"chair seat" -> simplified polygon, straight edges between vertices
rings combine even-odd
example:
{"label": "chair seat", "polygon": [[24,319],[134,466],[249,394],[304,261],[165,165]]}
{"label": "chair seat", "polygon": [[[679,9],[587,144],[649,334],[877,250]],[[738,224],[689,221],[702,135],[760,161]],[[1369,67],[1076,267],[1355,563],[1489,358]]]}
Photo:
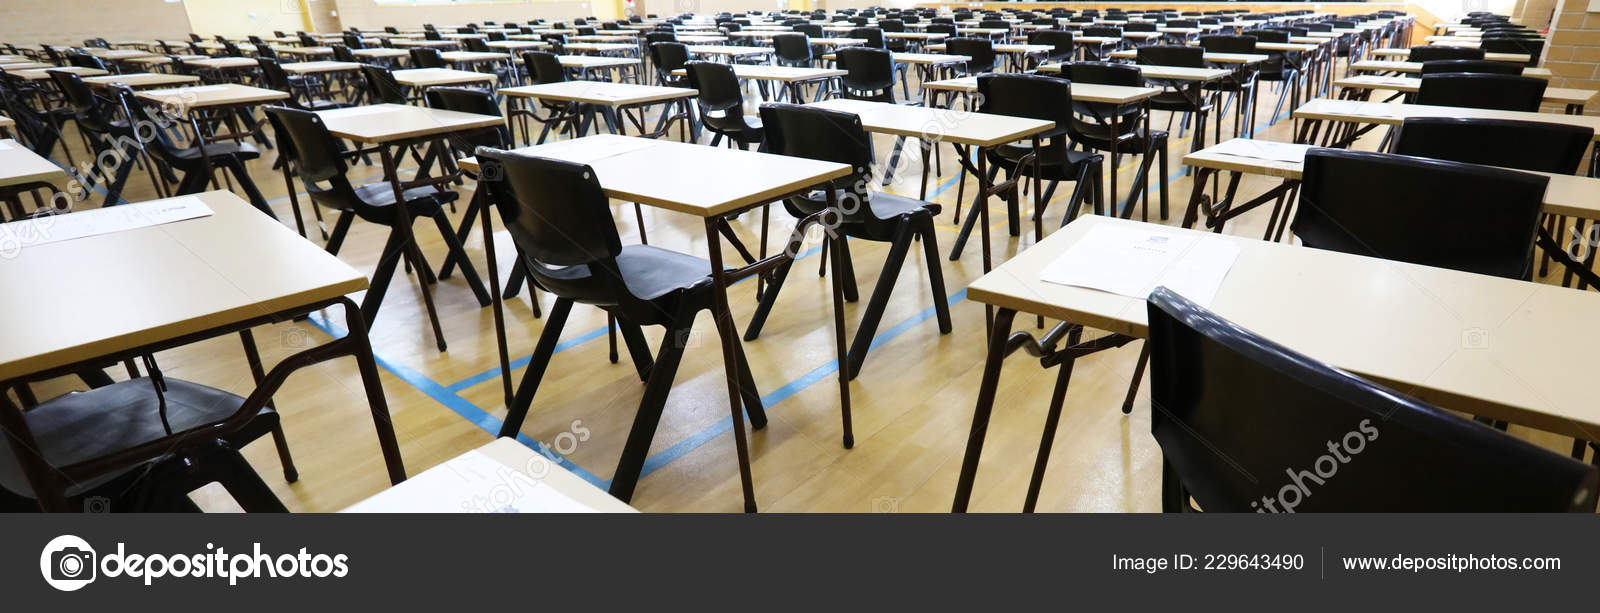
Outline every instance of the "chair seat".
{"label": "chair seat", "polygon": [[[1074,141],[1096,150],[1109,151],[1113,131],[1112,126],[1074,119]],[[1137,127],[1125,122],[1119,135],[1132,135],[1132,138],[1126,138],[1118,143],[1118,153],[1123,154],[1136,154],[1150,149],[1143,127]],[[1167,132],[1160,130],[1151,130],[1153,138],[1157,143],[1164,142],[1168,136]]]}
{"label": "chair seat", "polygon": [[[1099,163],[1103,158],[1097,153],[1068,149],[1064,143],[1053,140],[1040,148],[1039,161],[1041,168],[1041,178],[1047,180],[1075,180],[1083,164],[1088,163]],[[1007,144],[990,150],[992,162],[1008,170],[1014,169],[1021,160],[1032,151],[1032,146],[1019,144]],[[1031,171],[1032,163],[1027,166]]]}
{"label": "chair seat", "polygon": [[873,191],[869,199],[869,209],[874,216],[881,220],[890,220],[905,214],[913,213],[924,209],[933,215],[937,215],[941,212],[942,208],[939,204],[905,196],[898,195],[886,192]]}
{"label": "chair seat", "polygon": [[[402,194],[410,208],[411,216],[426,216],[437,212],[441,206],[457,200],[460,196],[452,191],[439,191],[429,186],[422,186],[405,190]],[[392,183],[381,181],[360,186],[354,187],[355,194],[367,205],[371,207],[383,208],[394,207],[395,199]]]}
{"label": "chair seat", "polygon": [[[693,289],[702,284],[710,285],[711,264],[708,260],[695,256],[648,245],[631,245],[623,247],[615,259],[629,293],[638,299],[648,301],[660,298],[676,291]],[[565,281],[582,281],[592,276],[587,264],[556,269],[546,269],[545,274],[554,279]]]}
{"label": "chair seat", "polygon": [[[45,459],[53,466],[65,466],[134,447],[167,436],[160,417],[158,399],[151,378],[138,378],[86,391],[70,393],[44,402],[25,413],[25,417]],[[178,379],[166,378],[165,400],[168,420],[175,432],[228,418],[242,406],[244,398],[228,392]],[[0,485],[14,493],[33,498],[33,493],[5,438],[0,436]],[[277,414],[271,408],[264,408],[244,429],[219,437],[238,447],[268,432],[277,421]],[[87,481],[73,484],[66,494],[72,497],[116,478],[123,473],[109,473]]]}
{"label": "chair seat", "polygon": [[[209,143],[205,145],[204,154],[212,158],[237,157],[242,160],[251,160],[260,158],[259,150],[249,143],[229,142]],[[176,149],[172,152],[174,156],[182,160],[195,161],[200,161],[202,157],[201,150],[197,147],[190,147],[182,149]]]}

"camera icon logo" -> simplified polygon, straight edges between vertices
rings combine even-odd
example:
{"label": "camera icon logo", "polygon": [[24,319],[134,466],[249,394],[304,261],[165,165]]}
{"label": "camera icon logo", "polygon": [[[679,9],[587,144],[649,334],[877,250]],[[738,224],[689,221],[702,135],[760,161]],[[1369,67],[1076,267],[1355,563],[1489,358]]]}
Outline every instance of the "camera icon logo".
{"label": "camera icon logo", "polygon": [[73,535],[61,535],[51,540],[43,549],[40,559],[41,575],[50,586],[61,591],[75,591],[94,581],[96,577],[97,556],[93,548],[83,539]]}

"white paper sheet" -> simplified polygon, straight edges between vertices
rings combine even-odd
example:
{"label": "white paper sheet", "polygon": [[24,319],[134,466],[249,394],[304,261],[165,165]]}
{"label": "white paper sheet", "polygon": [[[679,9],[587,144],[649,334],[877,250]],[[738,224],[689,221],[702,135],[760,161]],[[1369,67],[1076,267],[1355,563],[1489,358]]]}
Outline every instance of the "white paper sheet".
{"label": "white paper sheet", "polygon": [[392,488],[344,510],[351,513],[593,513],[599,511],[576,500],[536,478],[508,467],[478,451],[474,450],[415,476]]}
{"label": "white paper sheet", "polygon": [[1369,117],[1393,117],[1393,113],[1387,104],[1366,102],[1354,102],[1341,107],[1341,112],[1353,115]]}
{"label": "white paper sheet", "polygon": [[639,150],[655,145],[654,141],[648,139],[619,137],[620,138],[587,138],[563,141],[556,145],[537,147],[530,152],[536,155],[560,159],[573,162],[589,164],[599,160]]}
{"label": "white paper sheet", "polygon": [[6,151],[12,149],[12,145],[8,142],[4,141],[0,141],[0,151]]}
{"label": "white paper sheet", "polygon": [[182,196],[168,199],[107,207],[11,222],[0,226],[0,232],[17,238],[22,248],[159,225],[208,216],[215,214],[205,203],[195,196]]}
{"label": "white paper sheet", "polygon": [[1235,138],[1209,148],[1212,152],[1243,157],[1293,163],[1302,163],[1306,153],[1312,145],[1298,144],[1239,138]]}
{"label": "white paper sheet", "polygon": [[1209,306],[1238,255],[1240,248],[1225,239],[1193,233],[1176,232],[1149,227],[1130,227],[1101,225],[1092,229],[1041,271],[1041,281],[1088,288],[1135,298],[1146,298],[1155,287],[1164,286],[1203,306]]}

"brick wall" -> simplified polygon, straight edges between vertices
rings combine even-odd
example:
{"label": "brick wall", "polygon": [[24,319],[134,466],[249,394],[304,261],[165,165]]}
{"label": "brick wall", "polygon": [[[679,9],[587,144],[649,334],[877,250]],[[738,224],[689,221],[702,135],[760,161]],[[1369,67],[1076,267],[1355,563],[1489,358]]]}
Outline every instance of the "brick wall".
{"label": "brick wall", "polygon": [[[1550,36],[1550,46],[1546,58],[1546,66],[1554,73],[1551,86],[1583,89],[1600,90],[1600,12],[1590,12],[1590,0],[1565,0]],[[1600,114],[1599,105],[1589,105],[1585,114]],[[1595,10],[1600,11],[1600,1],[1596,2]]]}

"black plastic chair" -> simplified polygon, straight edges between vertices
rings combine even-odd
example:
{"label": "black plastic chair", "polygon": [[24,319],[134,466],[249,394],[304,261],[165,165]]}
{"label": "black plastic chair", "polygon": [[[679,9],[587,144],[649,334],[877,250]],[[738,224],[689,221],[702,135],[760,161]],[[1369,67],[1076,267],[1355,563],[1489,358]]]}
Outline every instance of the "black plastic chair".
{"label": "black plastic chair", "polygon": [[714,134],[711,146],[717,146],[725,136],[731,145],[745,151],[752,142],[759,146],[763,141],[764,135],[760,118],[743,114],[744,102],[741,87],[731,65],[702,61],[691,61],[685,65],[689,87],[698,91],[698,106],[702,123]]}
{"label": "black plastic chair", "polygon": [[[516,436],[533,401],[574,302],[601,307],[618,322],[639,376],[647,385],[609,491],[624,502],[631,499],[680,362],[698,312],[715,308],[710,262],[702,258],[647,245],[622,245],[607,198],[593,169],[587,165],[484,148],[476,156],[485,176],[496,178],[485,183],[535,285],[557,296],[499,434]],[[754,428],[763,428],[767,421],[742,349],[736,352],[744,403]],[[653,362],[640,326],[666,327],[665,340]]]}
{"label": "black plastic chair", "polygon": [[445,62],[439,49],[424,47],[417,47],[409,50],[409,54],[412,68],[449,68],[449,64]]}
{"label": "black plastic chair", "polygon": [[[143,142],[134,129],[134,119],[129,114],[110,107],[75,73],[50,68],[47,73],[56,88],[63,96],[85,141],[92,158],[98,161],[105,158],[122,161],[114,166],[114,175],[107,178],[104,166],[97,166],[85,177],[84,196],[91,186],[103,183],[105,191],[104,207],[122,203],[121,193],[136,164],[131,162],[147,157]],[[153,183],[160,189],[160,181],[155,175],[153,166],[144,161]]]}
{"label": "black plastic chair", "polygon": [[1074,56],[1073,33],[1063,30],[1036,30],[1027,35],[1027,44],[1036,45],[1051,45],[1053,49],[1045,54],[1044,61],[1049,62],[1061,62],[1070,61]]}
{"label": "black plastic chair", "polygon": [[1484,60],[1484,53],[1483,49],[1449,46],[1437,46],[1429,45],[1411,47],[1408,54],[1407,60],[1411,62],[1426,62],[1438,60]]}
{"label": "black plastic chair", "polygon": [[858,27],[851,30],[847,33],[847,38],[862,39],[866,41],[862,46],[872,48],[887,49],[883,32],[880,28],[872,27]]}
{"label": "black plastic chair", "polygon": [[[768,103],[759,108],[770,153],[848,164],[853,172],[830,182],[827,189],[839,191],[838,228],[845,246],[850,238],[891,243],[890,250],[848,354],[848,377],[854,379],[861,369],[913,240],[921,239],[940,333],[949,334],[951,325],[933,221],[941,209],[937,204],[867,189],[874,160],[870,137],[855,114],[801,105]],[[780,263],[763,295],[744,337],[748,342],[757,338],[794,263],[793,258]],[[784,201],[785,209],[797,218],[805,218],[828,208],[824,194],[792,197]],[[846,245],[842,253],[845,271],[835,270],[835,274],[843,274],[846,299],[856,299],[853,269]],[[887,50],[862,50],[888,54]]]}
{"label": "black plastic chair", "polygon": [[[1248,130],[1255,126],[1256,70],[1253,66],[1235,67],[1227,77],[1203,83],[1203,89],[1229,94],[1230,101],[1224,103],[1217,118],[1219,126],[1222,115],[1226,113],[1230,103],[1237,102],[1233,134],[1246,137]],[[1248,35],[1210,35],[1198,37],[1199,46],[1208,53],[1256,54],[1257,37]]]}
{"label": "black plastic chair", "polygon": [[964,76],[971,76],[995,71],[997,58],[991,41],[985,38],[965,37],[945,38],[946,49],[945,54],[966,56],[970,59],[962,65],[960,73]]}
{"label": "black plastic chair", "polygon": [[1306,155],[1300,201],[1290,228],[1306,246],[1443,268],[1524,280],[1531,278],[1534,245],[1548,178],[1528,173],[1471,164],[1389,154],[1333,149],[1313,149]]}
{"label": "black plastic chair", "polygon": [[[389,227],[390,231],[361,308],[368,321],[373,321],[401,258],[406,258],[419,273],[419,282],[431,284],[435,282],[428,264],[414,238],[411,229],[399,225],[403,221],[410,223],[420,218],[431,218],[443,238],[450,257],[465,262],[469,261],[446,216],[444,206],[458,199],[457,193],[426,186],[405,190],[401,196],[405,202],[399,205],[391,182],[383,181],[357,186],[350,183],[342,147],[316,113],[284,107],[269,107],[267,111],[278,121],[275,127],[287,133],[295,151],[295,169],[313,203],[341,213],[326,245],[328,252],[337,255],[354,220],[358,216],[367,222]],[[488,295],[473,266],[461,266],[466,280],[481,304],[488,304]],[[430,301],[424,301],[434,330],[440,330],[438,316]],[[400,215],[397,206],[406,206],[405,215]],[[444,351],[443,336],[435,339]]]}
{"label": "black plastic chair", "polygon": [[1423,76],[1414,100],[1416,104],[1530,112],[1538,112],[1543,100],[1548,81],[1544,79],[1514,75],[1483,74],[1477,73],[1437,73]]}
{"label": "black plastic chair", "polygon": [[1523,65],[1506,62],[1483,60],[1453,59],[1451,60],[1431,60],[1422,63],[1421,74],[1426,75],[1445,73],[1464,73],[1493,74],[1519,76],[1523,73]]}
{"label": "black plastic chair", "polygon": [[[1187,114],[1180,126],[1187,125],[1190,115],[1194,117],[1197,137],[1203,134],[1213,106],[1210,97],[1206,96],[1199,82],[1180,82],[1164,83],[1163,92],[1150,99],[1150,107],[1155,110]],[[1155,45],[1137,48],[1135,64],[1142,65],[1170,66],[1193,68],[1205,68],[1204,50],[1198,47],[1175,45]]]}
{"label": "black plastic chair", "polygon": [[[1002,145],[988,150],[992,172],[1004,169],[1008,178],[1019,175],[1030,176],[1049,182],[1040,197],[1041,205],[1032,213],[1036,240],[1043,239],[1042,218],[1060,181],[1071,181],[1075,183],[1062,223],[1066,224],[1077,216],[1085,202],[1092,202],[1095,214],[1103,214],[1103,156],[1095,153],[1072,150],[1068,128],[1074,121],[1071,81],[1051,76],[1012,74],[988,74],[977,77],[977,88],[981,104],[977,111],[981,113],[1054,121],[1055,127],[1039,135],[1042,147],[1036,152],[1027,144]],[[978,218],[978,210],[972,210],[954,252],[959,255],[961,244]],[[1020,206],[1014,191],[1014,197],[1008,204],[1013,212]]]}
{"label": "black plastic chair", "polygon": [[843,98],[891,103],[896,103],[893,88],[896,81],[892,54],[887,50],[862,47],[849,47],[840,49],[835,52],[836,63],[839,69],[845,70],[847,74],[841,77],[841,86],[836,93]]}
{"label": "black plastic chair", "polygon": [[277,60],[265,58],[257,58],[265,87],[290,93],[291,97],[288,101],[297,108],[319,111],[346,107],[351,105],[336,101],[316,98],[309,82],[303,79],[295,79],[284,70]]}
{"label": "black plastic chair", "polygon": [[[1151,432],[1163,451],[1163,511],[1191,511],[1191,499],[1207,512],[1557,512],[1593,512],[1596,500],[1597,469],[1465,419],[1310,358],[1242,328],[1162,287],[1148,298],[1152,380]],[[1325,453],[1331,443],[1342,447],[1342,454]]]}
{"label": "black plastic chair", "polygon": [[656,72],[658,85],[672,87],[682,87],[686,85],[688,78],[671,75],[674,70],[682,69],[691,58],[686,44],[675,42],[656,42],[649,45],[651,60]]}
{"label": "black plastic chair", "polygon": [[[1111,153],[1111,144],[1116,143],[1116,153],[1111,160],[1111,168],[1120,168],[1121,155],[1143,155],[1127,209],[1121,212],[1122,217],[1132,216],[1132,198],[1137,195],[1143,204],[1141,220],[1149,220],[1148,189],[1152,158],[1158,163],[1159,213],[1165,219],[1169,208],[1168,132],[1152,129],[1147,135],[1143,126],[1143,110],[1135,106],[1123,106],[1119,113],[1116,105],[1103,103],[1073,102],[1073,121],[1066,126],[1074,142],[1086,148]],[[1142,86],[1144,82],[1140,69],[1136,66],[1098,62],[1078,62],[1063,65],[1062,76],[1074,82],[1135,87]],[[1101,197],[1113,207],[1118,205],[1119,196],[1114,173],[1109,198]],[[1196,133],[1203,131],[1206,107],[1201,107],[1201,113]],[[1107,214],[1118,214],[1112,207]]]}
{"label": "black plastic chair", "polygon": [[[277,218],[250,175],[247,162],[261,158],[259,150],[251,144],[238,141],[208,142],[202,147],[193,142],[180,144],[170,138],[165,131],[155,130],[153,139],[147,134],[140,140],[146,153],[152,156],[164,166],[183,173],[171,195],[187,195],[201,193],[208,190],[208,184],[214,183],[212,169],[220,169],[229,173],[252,205],[257,209],[273,219]],[[131,89],[119,86],[116,90],[117,100],[123,112],[136,121],[159,125],[162,119],[157,111],[140,101]]]}
{"label": "black plastic chair", "polygon": [[775,63],[780,66],[797,67],[812,67],[814,62],[809,37],[802,33],[784,33],[772,37]]}
{"label": "black plastic chair", "polygon": [[[552,129],[562,128],[571,135],[576,135],[579,122],[587,110],[583,104],[540,99],[536,103],[547,112],[545,117],[541,117],[531,108],[514,108],[511,112],[512,117],[528,117],[543,125],[540,135],[534,144],[542,144],[548,136]],[[567,70],[561,65],[559,57],[553,53],[542,51],[529,51],[521,54],[532,85],[564,82],[569,80]],[[524,141],[529,140],[524,129]]]}
{"label": "black plastic chair", "polygon": [[361,69],[366,89],[367,97],[371,104],[408,104],[409,97],[403,85],[398,82],[388,68],[370,64],[363,64]]}
{"label": "black plastic chair", "polygon": [[[502,116],[501,110],[494,95],[482,89],[466,87],[432,87],[425,92],[424,99],[430,108],[487,116]],[[502,124],[465,132],[453,133],[447,141],[456,159],[474,156],[478,146],[502,149],[513,146],[512,136],[508,127]],[[475,190],[472,198],[462,215],[462,221],[456,232],[457,240],[464,243],[469,239],[473,225],[480,215],[481,193]],[[457,265],[470,266],[470,264],[449,256],[443,265],[439,276],[442,280],[449,278]],[[478,181],[480,176],[469,171],[462,170],[471,180]],[[532,301],[534,316],[541,316],[537,301]]]}
{"label": "black plastic chair", "polygon": [[1544,41],[1536,38],[1531,39],[1525,38],[1503,38],[1486,35],[1480,43],[1480,49],[1487,53],[1517,53],[1529,55],[1530,59],[1522,65],[1530,67],[1538,66],[1544,45]]}

